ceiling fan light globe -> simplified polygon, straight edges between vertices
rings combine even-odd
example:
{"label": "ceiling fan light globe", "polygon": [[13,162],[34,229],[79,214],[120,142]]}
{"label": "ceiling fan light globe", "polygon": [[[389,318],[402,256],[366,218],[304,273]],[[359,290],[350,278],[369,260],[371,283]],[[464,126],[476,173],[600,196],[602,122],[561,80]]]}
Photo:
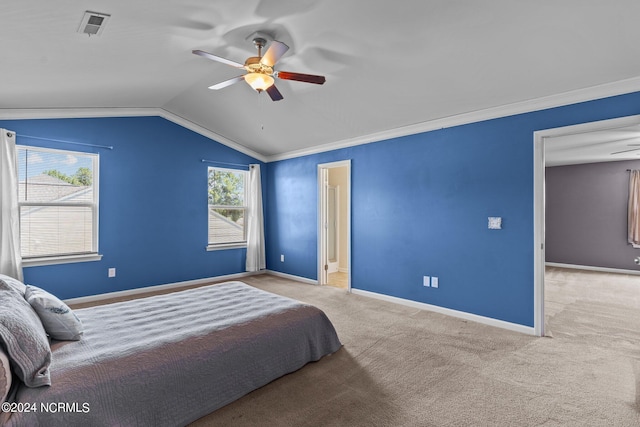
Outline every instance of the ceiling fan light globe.
{"label": "ceiling fan light globe", "polygon": [[266,74],[258,73],[250,73],[245,76],[245,81],[255,90],[259,92],[263,91],[270,87],[274,84],[274,78]]}

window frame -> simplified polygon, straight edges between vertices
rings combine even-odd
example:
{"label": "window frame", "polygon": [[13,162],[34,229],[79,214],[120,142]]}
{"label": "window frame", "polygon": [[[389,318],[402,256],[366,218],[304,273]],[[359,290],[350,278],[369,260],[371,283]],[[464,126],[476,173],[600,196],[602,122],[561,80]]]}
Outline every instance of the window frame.
{"label": "window frame", "polygon": [[[207,242],[206,251],[213,251],[229,249],[246,248],[247,246],[247,226],[248,202],[249,195],[248,190],[248,182],[249,174],[247,170],[211,166],[207,166]],[[240,173],[242,174],[244,181],[243,185],[244,189],[244,202],[243,206],[215,205],[209,204],[208,199],[210,187],[209,186],[209,176],[212,171],[231,172],[235,174]],[[243,224],[243,232],[244,240],[235,242],[211,243],[209,231],[210,231],[210,209],[227,209],[242,210],[244,219]]]}
{"label": "window frame", "polygon": [[[20,215],[23,207],[67,207],[71,206],[78,207],[89,207],[92,211],[92,246],[91,251],[87,252],[71,253],[60,253],[48,255],[42,255],[22,257],[22,263],[24,267],[95,261],[102,260],[102,256],[99,252],[99,169],[100,162],[99,154],[93,153],[26,145],[16,145],[16,152],[18,153],[22,150],[26,151],[63,154],[76,156],[89,157],[92,163],[92,185],[93,201],[81,203],[47,202],[27,202],[19,200],[18,207]],[[21,165],[16,169],[20,171]]]}

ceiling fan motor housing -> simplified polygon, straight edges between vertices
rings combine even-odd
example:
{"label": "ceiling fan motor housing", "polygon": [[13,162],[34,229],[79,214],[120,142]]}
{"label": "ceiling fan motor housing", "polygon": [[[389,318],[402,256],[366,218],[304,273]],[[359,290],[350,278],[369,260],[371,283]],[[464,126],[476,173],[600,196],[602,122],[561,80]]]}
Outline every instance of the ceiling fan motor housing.
{"label": "ceiling fan motor housing", "polygon": [[273,67],[264,64],[260,62],[261,57],[249,57],[245,62],[244,66],[247,71],[252,72],[270,75],[274,74]]}

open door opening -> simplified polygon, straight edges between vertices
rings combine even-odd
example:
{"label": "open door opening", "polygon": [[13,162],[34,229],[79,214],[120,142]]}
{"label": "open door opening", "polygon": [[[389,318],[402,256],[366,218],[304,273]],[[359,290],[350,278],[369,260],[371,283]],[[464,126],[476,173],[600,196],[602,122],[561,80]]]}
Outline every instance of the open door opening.
{"label": "open door opening", "polygon": [[[629,155],[635,156],[635,148],[637,144],[630,140],[629,132],[636,134],[640,125],[640,116],[636,115],[538,131],[534,132],[534,334],[540,336],[548,335],[545,313],[545,279],[547,258],[546,253],[546,176],[545,169],[548,163],[557,166],[558,164],[571,165],[637,159],[636,157],[624,158]],[[584,270],[591,267],[579,266]],[[594,158],[584,158],[590,155]]]}
{"label": "open door opening", "polygon": [[350,258],[350,160],[337,162],[318,165],[318,284],[323,285],[328,285],[351,291]]}

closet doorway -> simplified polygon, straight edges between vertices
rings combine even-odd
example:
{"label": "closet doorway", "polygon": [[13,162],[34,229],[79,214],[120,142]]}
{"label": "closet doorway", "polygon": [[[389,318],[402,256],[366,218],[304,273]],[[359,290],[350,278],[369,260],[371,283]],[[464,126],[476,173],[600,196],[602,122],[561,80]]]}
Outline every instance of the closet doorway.
{"label": "closet doorway", "polygon": [[351,286],[350,263],[350,207],[351,201],[350,160],[318,165],[318,216],[319,220],[318,227],[318,281],[320,285],[332,286],[350,291]]}

